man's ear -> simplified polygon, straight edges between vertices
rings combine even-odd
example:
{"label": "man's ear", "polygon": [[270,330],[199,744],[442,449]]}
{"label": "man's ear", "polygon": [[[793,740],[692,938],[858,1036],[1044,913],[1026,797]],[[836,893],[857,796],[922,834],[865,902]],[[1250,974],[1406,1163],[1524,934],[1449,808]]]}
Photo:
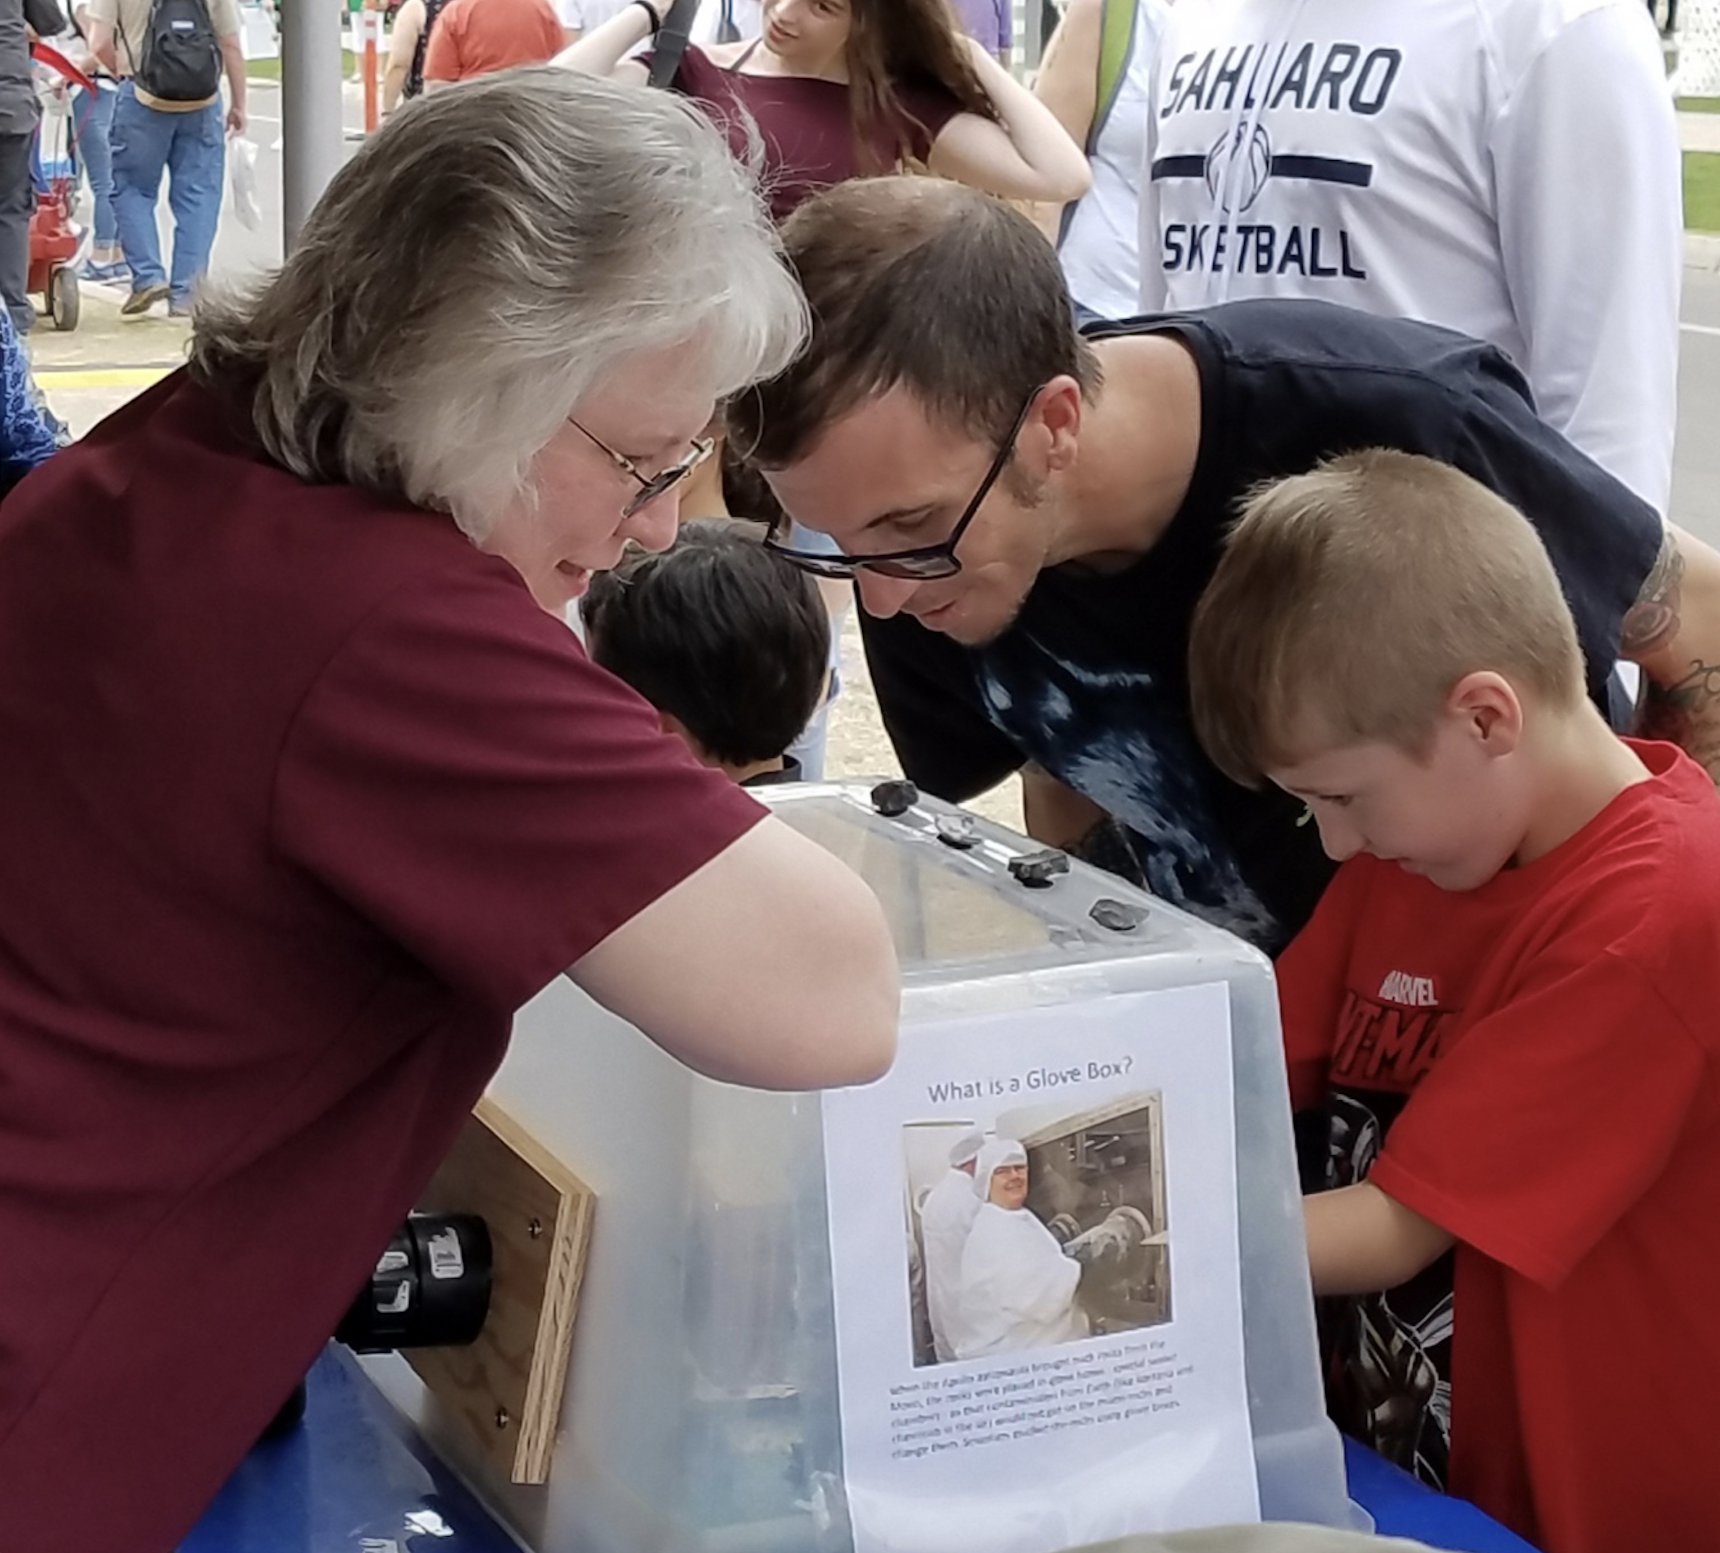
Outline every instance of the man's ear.
{"label": "man's ear", "polygon": [[1512,753],[1522,741],[1524,726],[1524,709],[1521,699],[1509,680],[1493,670],[1479,670],[1466,675],[1452,688],[1446,703],[1448,712],[1462,719],[1465,728],[1486,754],[1496,757]]}
{"label": "man's ear", "polygon": [[1073,376],[1062,374],[1050,380],[1040,391],[1034,414],[1043,425],[1048,437],[1047,469],[1052,471],[1064,468],[1074,462],[1084,405],[1079,384]]}

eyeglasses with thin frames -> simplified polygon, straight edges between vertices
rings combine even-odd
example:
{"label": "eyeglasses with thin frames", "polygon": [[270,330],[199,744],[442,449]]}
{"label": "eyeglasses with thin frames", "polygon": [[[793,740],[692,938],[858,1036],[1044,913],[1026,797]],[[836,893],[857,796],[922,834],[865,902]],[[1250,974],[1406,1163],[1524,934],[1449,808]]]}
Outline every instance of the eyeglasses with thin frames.
{"label": "eyeglasses with thin frames", "polygon": [[619,468],[636,480],[641,488],[621,509],[621,518],[629,518],[682,482],[710,456],[715,446],[713,439],[693,439],[690,450],[683,458],[652,476],[645,476],[630,459],[615,450],[570,416],[567,420],[611,460]]}
{"label": "eyeglasses with thin frames", "polygon": [[963,568],[956,548],[1011,457],[1031,409],[1046,385],[1041,384],[1027,397],[980,484],[946,540],[934,545],[884,553],[852,556],[796,550],[778,542],[774,528],[766,542],[769,548],[796,566],[814,575],[836,579],[850,579],[863,569],[897,579],[924,581],[957,575]]}

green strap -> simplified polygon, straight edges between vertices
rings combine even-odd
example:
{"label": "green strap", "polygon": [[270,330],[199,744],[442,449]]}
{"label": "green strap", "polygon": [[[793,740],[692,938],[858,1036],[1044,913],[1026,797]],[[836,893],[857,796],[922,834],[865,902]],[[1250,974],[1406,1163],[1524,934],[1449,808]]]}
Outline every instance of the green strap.
{"label": "green strap", "polygon": [[1098,68],[1096,110],[1087,138],[1087,152],[1091,155],[1118,96],[1131,55],[1138,12],[1137,0],[1102,0],[1101,43]]}
{"label": "green strap", "polygon": [[[1100,135],[1118,97],[1132,52],[1138,13],[1137,0],[1102,0],[1101,33],[1095,112],[1086,138],[1085,151],[1089,157],[1094,155]],[[1073,222],[1079,201],[1071,201],[1063,206],[1056,245],[1061,250]],[[1196,0],[1182,0],[1193,5]]]}

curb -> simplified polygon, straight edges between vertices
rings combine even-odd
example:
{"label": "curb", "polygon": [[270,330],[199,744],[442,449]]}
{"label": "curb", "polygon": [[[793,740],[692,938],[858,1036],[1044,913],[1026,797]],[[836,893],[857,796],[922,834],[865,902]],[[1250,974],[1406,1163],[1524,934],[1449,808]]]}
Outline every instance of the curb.
{"label": "curb", "polygon": [[1684,268],[1710,271],[1720,271],[1720,234],[1688,232],[1684,234]]}

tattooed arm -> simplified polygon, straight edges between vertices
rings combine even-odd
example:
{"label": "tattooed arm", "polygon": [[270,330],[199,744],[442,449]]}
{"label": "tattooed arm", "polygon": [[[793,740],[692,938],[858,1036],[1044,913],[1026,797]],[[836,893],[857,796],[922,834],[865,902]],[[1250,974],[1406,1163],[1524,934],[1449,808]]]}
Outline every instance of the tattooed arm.
{"label": "tattooed arm", "polygon": [[1029,837],[1067,852],[1078,859],[1112,873],[1140,887],[1147,887],[1143,869],[1123,827],[1100,807],[1060,782],[1033,762],[1021,769],[1024,829]]}
{"label": "tattooed arm", "polygon": [[1623,624],[1620,653],[1641,666],[1648,681],[1646,702],[1636,732],[1678,743],[1720,783],[1720,553],[1671,524],[1659,556]]}
{"label": "tattooed arm", "polygon": [[1102,808],[1056,779],[1034,762],[1021,767],[1023,817],[1024,829],[1030,838],[1063,850],[1072,850],[1094,829],[1103,825],[1110,818]]}

